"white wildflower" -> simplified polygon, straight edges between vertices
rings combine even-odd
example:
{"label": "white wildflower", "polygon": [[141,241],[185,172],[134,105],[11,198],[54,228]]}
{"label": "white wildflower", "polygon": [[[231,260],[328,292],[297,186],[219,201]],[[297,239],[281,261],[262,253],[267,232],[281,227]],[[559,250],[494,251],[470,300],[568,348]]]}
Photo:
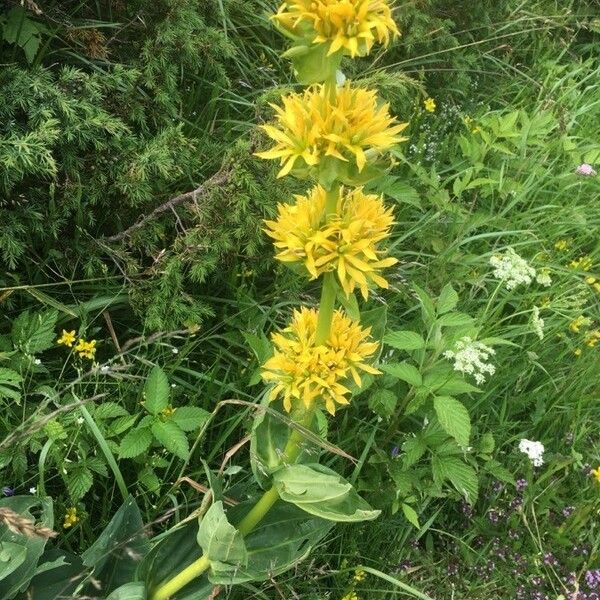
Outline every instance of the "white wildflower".
{"label": "white wildflower", "polygon": [[534,466],[539,467],[543,465],[543,455],[545,450],[544,446],[541,442],[537,441],[533,441],[525,439],[521,439],[519,445],[519,449],[522,453],[526,454],[531,461]]}
{"label": "white wildflower", "polygon": [[481,384],[485,382],[485,374],[494,375],[496,366],[486,361],[495,354],[494,350],[480,342],[472,340],[471,337],[466,336],[456,342],[453,350],[446,351],[443,356],[454,361],[454,370],[464,373],[472,375],[477,383]]}
{"label": "white wildflower", "polygon": [[76,421],[78,425],[82,425],[84,421],[84,418],[82,417],[78,417],[76,420]]}
{"label": "white wildflower", "polygon": [[537,274],[536,278],[536,282],[541,285],[545,287],[549,287],[552,283],[552,279],[551,278],[548,270],[547,269],[543,269]]}
{"label": "white wildflower", "polygon": [[41,365],[41,359],[37,358],[35,358],[33,362],[36,365]]}
{"label": "white wildflower", "polygon": [[35,494],[37,493],[37,489],[34,485],[34,487],[29,488],[29,493],[31,494]]}
{"label": "white wildflower", "polygon": [[171,350],[173,354],[178,354],[179,350],[178,349],[173,347]]}
{"label": "white wildflower", "polygon": [[100,368],[100,372],[104,374],[108,373],[110,369],[110,366],[108,365],[102,365]]}
{"label": "white wildflower", "polygon": [[532,313],[532,318],[531,322],[534,333],[538,336],[540,340],[544,340],[544,320],[540,316],[540,311],[539,307],[535,306],[534,305]]}
{"label": "white wildflower", "polygon": [[507,289],[511,290],[522,284],[529,285],[532,281],[536,274],[536,270],[528,264],[526,260],[519,256],[512,248],[508,248],[502,255],[496,255],[491,257],[489,261],[490,265],[494,268],[493,275],[504,282]]}

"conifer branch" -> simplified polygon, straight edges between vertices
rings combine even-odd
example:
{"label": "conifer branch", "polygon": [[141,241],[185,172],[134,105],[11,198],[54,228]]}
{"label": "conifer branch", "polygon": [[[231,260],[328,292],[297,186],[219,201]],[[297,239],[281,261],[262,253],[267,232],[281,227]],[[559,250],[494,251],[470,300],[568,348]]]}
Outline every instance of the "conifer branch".
{"label": "conifer branch", "polygon": [[228,183],[233,171],[232,167],[228,166],[222,168],[197,188],[191,191],[178,195],[157,207],[147,215],[143,217],[131,226],[118,234],[103,238],[104,242],[112,243],[120,241],[130,236],[136,231],[161,214],[189,201],[195,202],[204,197],[211,191],[217,187]]}

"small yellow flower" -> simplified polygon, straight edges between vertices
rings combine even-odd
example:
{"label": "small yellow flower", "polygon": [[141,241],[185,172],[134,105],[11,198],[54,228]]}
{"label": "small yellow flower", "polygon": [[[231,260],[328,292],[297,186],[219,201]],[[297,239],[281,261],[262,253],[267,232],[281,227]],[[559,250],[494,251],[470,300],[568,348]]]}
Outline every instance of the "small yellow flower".
{"label": "small yellow flower", "polygon": [[286,0],[272,18],[285,32],[295,38],[303,38],[311,44],[324,44],[328,46],[328,56],[340,51],[353,57],[367,55],[376,41],[387,46],[392,36],[400,34],[393,20],[387,0]]}
{"label": "small yellow flower", "polygon": [[565,239],[561,239],[556,242],[555,241],[554,248],[559,251],[564,251],[568,250],[570,246],[569,242]]}
{"label": "small yellow flower", "polygon": [[480,133],[481,132],[481,128],[478,126],[476,126],[470,131],[474,134]]}
{"label": "small yellow flower", "polygon": [[591,475],[595,478],[598,483],[600,483],[600,467],[591,470]]}
{"label": "small yellow flower", "polygon": [[464,124],[468,127],[473,123],[473,119],[469,116],[465,116],[463,119]]}
{"label": "small yellow flower", "polygon": [[583,256],[579,258],[571,261],[569,265],[571,268],[583,271],[589,271],[593,265],[593,262],[590,256]]}
{"label": "small yellow flower", "polygon": [[176,409],[170,405],[166,406],[161,412],[161,414],[168,418],[172,416]]}
{"label": "small yellow flower", "polygon": [[577,358],[578,357],[582,354],[582,352],[581,348],[578,348],[574,350],[574,354]]}
{"label": "small yellow flower", "polygon": [[600,341],[600,330],[596,329],[587,333],[584,342],[587,347],[594,348]]}
{"label": "small yellow flower", "polygon": [[360,173],[368,160],[365,152],[375,155],[406,139],[397,135],[409,125],[397,122],[389,113],[389,104],[380,104],[375,91],[353,87],[348,81],[344,86],[339,87],[333,101],[324,85],[313,85],[300,94],[295,93],[282,97],[283,107],[271,104],[276,113],[276,125],[264,125],[260,127],[277,143],[271,150],[255,153],[261,158],[279,160],[282,167],[277,176],[284,177],[295,167],[316,167],[323,161],[339,160],[350,165],[355,164]]}
{"label": "small yellow flower", "polygon": [[593,287],[596,291],[600,293],[600,282],[597,277],[592,276],[590,276],[585,279],[585,282]]}
{"label": "small yellow flower", "polygon": [[436,103],[434,99],[432,98],[427,98],[424,102],[424,107],[426,111],[431,113],[435,112],[436,108]]}
{"label": "small yellow flower", "polygon": [[348,317],[340,310],[334,313],[329,337],[325,343],[317,346],[315,342],[318,315],[316,310],[304,307],[299,310],[295,310],[290,325],[281,332],[272,334],[274,354],[263,366],[263,378],[266,382],[275,384],[269,395],[271,401],[282,395],[285,411],[291,412],[293,403],[302,402],[306,408],[322,399],[329,414],[335,414],[336,404],[344,405],[350,403],[346,397],[351,391],[344,385],[351,377],[359,387],[362,383],[358,370],[377,375],[381,372],[364,362],[375,353],[379,343],[367,341],[370,333],[370,328],[363,328]]}
{"label": "small yellow flower", "polygon": [[80,338],[77,344],[73,350],[78,353],[80,357],[85,358],[91,360],[95,357],[97,340],[86,341]]}
{"label": "small yellow flower", "polygon": [[343,289],[348,296],[358,286],[364,298],[368,299],[368,287],[371,283],[387,289],[389,283],[379,274],[381,270],[396,263],[397,259],[385,256],[385,251],[379,248],[380,242],[387,238],[393,221],[392,209],[385,208],[382,197],[372,194],[365,194],[361,188],[347,191],[340,187],[335,215],[325,220],[326,191],[318,184],[305,196],[296,196],[296,203],[292,205],[282,204],[278,206],[279,215],[276,221],[266,221],[267,233],[274,241],[274,245],[279,252],[275,257],[285,263],[301,262],[314,280],[327,271],[335,271]]}
{"label": "small yellow flower", "polygon": [[67,509],[64,519],[63,528],[67,529],[75,525],[80,520],[77,514],[77,507],[72,507]]}
{"label": "small yellow flower", "polygon": [[359,583],[365,580],[366,576],[366,574],[364,570],[360,568],[356,568],[354,576],[353,578],[355,582]]}
{"label": "small yellow flower", "polygon": [[574,333],[579,333],[582,326],[589,324],[589,319],[588,319],[582,315],[580,315],[569,324],[569,329]]}
{"label": "small yellow flower", "polygon": [[76,334],[75,330],[67,331],[63,329],[62,334],[57,340],[57,344],[66,346],[71,347],[74,343],[76,338]]}
{"label": "small yellow flower", "polygon": [[351,591],[344,595],[341,600],[359,600],[359,598],[355,591]]}

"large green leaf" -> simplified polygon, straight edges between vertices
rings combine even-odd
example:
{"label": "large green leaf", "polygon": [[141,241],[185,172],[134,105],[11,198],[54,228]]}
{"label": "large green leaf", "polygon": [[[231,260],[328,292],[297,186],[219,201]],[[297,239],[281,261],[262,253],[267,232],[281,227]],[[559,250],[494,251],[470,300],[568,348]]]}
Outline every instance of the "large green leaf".
{"label": "large green leaf", "polygon": [[181,430],[187,432],[196,430],[206,422],[210,417],[210,413],[206,410],[200,407],[188,406],[177,407],[171,417],[171,420],[177,424]]}
{"label": "large green leaf", "polygon": [[128,432],[123,438],[119,447],[119,457],[124,458],[131,458],[137,456],[146,451],[152,442],[153,436],[149,427],[138,427]]}
{"label": "large green leaf", "polygon": [[[134,499],[130,496],[119,509],[94,544],[82,554],[83,564],[94,569],[93,573],[94,579],[100,582],[104,594],[108,594],[120,586],[133,580],[138,562],[150,550],[140,511]],[[93,588],[88,591],[93,595]]]}
{"label": "large green leaf", "polygon": [[433,402],[435,411],[441,426],[446,432],[454,438],[459,445],[465,447],[469,445],[471,429],[471,423],[469,414],[465,406],[459,401],[449,396],[435,396]]}
{"label": "large green leaf", "polygon": [[[264,490],[271,486],[271,475],[273,471],[280,467],[281,456],[287,443],[290,434],[292,430],[287,422],[288,418],[282,414],[275,411],[272,407],[277,407],[280,403],[269,403],[266,394],[260,404],[266,409],[262,414],[258,413],[254,421],[251,436],[250,448],[251,466],[255,479]],[[304,451],[299,460],[307,455]]]}
{"label": "large green leaf", "polygon": [[[38,562],[44,551],[47,540],[40,537],[28,537],[13,533],[4,526],[0,526],[0,547],[8,542],[15,553],[23,551],[17,551],[13,544],[24,549],[26,553],[25,557],[16,568],[5,574],[1,587],[3,600],[13,598],[21,588],[25,589],[35,574]],[[18,513],[25,518],[35,521],[39,524],[49,528],[53,528],[53,507],[51,498],[40,498],[29,496],[16,496],[0,499],[0,507],[6,507]],[[41,509],[41,516],[36,520],[32,513],[32,509]]]}
{"label": "large green leaf", "polygon": [[425,347],[425,341],[421,335],[412,331],[393,331],[386,334],[384,338],[384,343],[397,349],[404,350],[411,350],[420,349]]}
{"label": "large green leaf", "polygon": [[146,600],[147,596],[145,583],[139,582],[134,582],[132,583],[128,583],[115,590],[108,596],[106,600]]}
{"label": "large green leaf", "polygon": [[351,484],[345,480],[334,471],[318,464],[311,465],[296,464],[283,467],[274,473],[273,480],[282,500],[292,503],[309,513],[322,518],[334,521],[360,521],[374,519],[380,514],[380,510],[373,510],[367,502],[361,498]]}
{"label": "large green leaf", "polygon": [[160,367],[155,366],[151,371],[144,385],[144,406],[151,414],[156,415],[166,408],[168,405],[170,394],[170,386],[166,375]]}
{"label": "large green leaf", "polygon": [[242,535],[234,526],[230,524],[224,511],[222,501],[214,502],[200,522],[197,539],[199,545],[211,562],[216,561],[237,567],[247,565],[247,552]]}
{"label": "large green leaf", "polygon": [[58,316],[58,312],[53,309],[51,310],[33,314],[26,311],[20,314],[13,322],[11,335],[14,346],[29,354],[34,354],[45,350],[53,346],[55,337],[54,328],[56,324]]}
{"label": "large green leaf", "polygon": [[28,600],[55,600],[59,598],[67,598],[74,597],[74,592],[92,570],[84,566],[80,557],[55,548],[47,548],[40,560],[35,575],[31,581],[26,593]]}
{"label": "large green leaf", "polygon": [[421,374],[415,366],[406,362],[401,362],[397,363],[390,363],[381,365],[379,369],[399,379],[408,383],[414,387],[419,387],[423,383]]}
{"label": "large green leaf", "polygon": [[0,543],[0,581],[4,579],[14,571],[25,561],[27,554],[27,550],[24,545],[6,541]]}
{"label": "large green leaf", "polygon": [[[209,575],[211,581],[205,576],[195,580],[183,588],[177,595],[177,600],[207,600],[214,584],[231,584],[252,581],[266,581],[292,568],[308,556],[312,549],[332,528],[333,523],[312,516],[290,504],[278,501],[262,520],[244,539],[248,557],[248,567],[236,567],[217,563],[213,564]],[[149,590],[153,590],[160,583],[168,579],[200,557],[201,551],[196,541],[197,527],[191,523],[178,529],[171,530],[155,547],[142,562],[138,572],[139,578],[145,581]],[[238,523],[255,503],[254,499],[228,509],[228,516],[232,523]]]}

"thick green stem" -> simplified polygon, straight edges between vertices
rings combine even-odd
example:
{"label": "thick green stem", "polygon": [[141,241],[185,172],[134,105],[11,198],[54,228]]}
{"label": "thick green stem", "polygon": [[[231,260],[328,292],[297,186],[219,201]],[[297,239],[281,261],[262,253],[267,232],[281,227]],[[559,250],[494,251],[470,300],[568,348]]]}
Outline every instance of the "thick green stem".
{"label": "thick green stem", "polygon": [[[333,271],[324,275],[315,336],[315,344],[320,345],[325,343],[329,338],[335,305],[337,286]],[[166,600],[186,585],[204,573],[210,566],[210,561],[207,556],[202,556],[172,578],[157,588],[151,596],[149,600]],[[277,489],[273,486],[266,491],[242,520],[237,527],[241,534],[246,537],[263,518],[279,498]],[[301,453],[304,433],[298,429],[293,429],[281,457],[282,464],[295,462]],[[339,196],[339,183],[335,182],[327,192],[325,208],[323,217],[324,221],[331,215],[337,213],[337,203]],[[301,425],[309,429],[314,415],[314,411],[310,409],[305,412]],[[335,77],[330,81],[325,83],[331,98],[335,100],[336,88]]]}

